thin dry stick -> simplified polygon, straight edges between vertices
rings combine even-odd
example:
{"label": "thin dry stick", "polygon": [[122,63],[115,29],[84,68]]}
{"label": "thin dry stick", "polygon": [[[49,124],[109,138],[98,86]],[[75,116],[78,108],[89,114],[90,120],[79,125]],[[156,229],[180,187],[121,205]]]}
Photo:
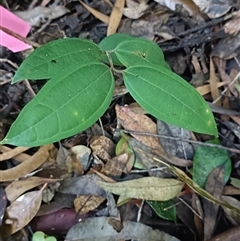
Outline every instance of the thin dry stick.
{"label": "thin dry stick", "polygon": [[40,47],[41,45],[26,38],[8,29],[3,27],[0,24],[0,30],[1,30],[6,33],[12,36],[13,37],[14,37],[21,41],[34,47]]}
{"label": "thin dry stick", "polygon": [[99,120],[99,121],[102,132],[102,133],[105,138],[105,134],[103,126],[101,119],[100,117]]}
{"label": "thin dry stick", "polygon": [[143,204],[144,206],[144,201],[143,199],[139,208],[137,218],[137,222],[140,222],[142,212]]}
{"label": "thin dry stick", "polygon": [[[33,97],[37,96],[36,95],[30,84],[28,80],[24,80],[24,83],[28,90],[32,96]],[[16,69],[18,69],[19,66],[11,61],[7,59],[4,59],[0,58],[0,62],[6,62]]]}
{"label": "thin dry stick", "polygon": [[179,137],[173,137],[157,134],[148,133],[135,131],[125,130],[121,130],[117,129],[115,130],[124,131],[122,132],[136,135],[141,135],[157,137],[165,138],[167,139],[181,141],[188,142],[197,145],[202,145],[211,147],[215,147],[221,149],[222,149],[235,153],[240,153],[240,150],[232,148],[230,148],[222,146],[215,144],[199,142],[200,141],[195,141],[187,139],[183,139]]}
{"label": "thin dry stick", "polygon": [[29,6],[28,9],[29,10],[33,9],[37,4],[38,0],[33,0]]}
{"label": "thin dry stick", "polygon": [[181,198],[179,197],[177,197],[180,201],[186,205],[192,212],[202,220],[202,217],[199,215],[201,214],[199,214],[186,202]]}
{"label": "thin dry stick", "polygon": [[167,168],[165,167],[158,167],[156,168],[151,168],[150,170],[144,169],[146,170],[131,170],[130,173],[146,173],[150,171],[152,172],[157,171],[163,171],[163,170]]}
{"label": "thin dry stick", "polygon": [[[232,80],[230,84],[229,82],[229,84],[223,91],[219,96],[217,99],[212,102],[214,104],[223,97],[224,94],[228,91],[229,87],[235,83],[238,79],[240,76],[240,71],[235,78],[234,77],[233,82]],[[235,56],[234,58],[235,60],[239,67],[240,67],[240,64],[237,58]]]}

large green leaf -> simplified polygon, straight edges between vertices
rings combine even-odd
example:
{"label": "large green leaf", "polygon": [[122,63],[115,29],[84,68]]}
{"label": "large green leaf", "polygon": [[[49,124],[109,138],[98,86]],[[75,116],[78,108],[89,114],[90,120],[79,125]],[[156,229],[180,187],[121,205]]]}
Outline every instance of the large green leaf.
{"label": "large green leaf", "polygon": [[164,56],[162,51],[157,44],[149,40],[140,38],[138,38],[134,39],[126,40],[118,45],[115,49],[115,53],[117,57],[124,66],[128,67],[133,65],[149,63],[160,65],[164,65],[165,61],[164,60]]}
{"label": "large green leaf", "polygon": [[84,65],[89,62],[94,62],[101,59],[103,54],[100,48],[94,43],[84,39],[74,38],[68,38],[64,39],[61,39],[50,42],[38,48],[28,56],[19,68],[12,81],[14,83],[20,80],[27,79],[47,79],[53,77],[58,74],[59,71],[65,71],[69,72],[71,69],[75,69],[81,65]]}
{"label": "large green leaf", "polygon": [[[195,154],[194,153],[193,166],[193,179],[201,188],[205,188],[206,181],[210,173],[217,167],[223,165],[224,171],[224,179],[225,183],[227,182],[231,174],[231,161],[230,159],[227,151],[219,148],[207,146],[202,145],[197,148]],[[215,140],[208,141],[208,143],[216,144],[220,145],[219,140],[215,139]]]}
{"label": "large green leaf", "polygon": [[88,128],[103,114],[110,104],[114,88],[114,79],[112,74],[108,67],[101,63],[89,63],[85,65],[77,67],[69,72],[61,71],[44,86],[33,100],[24,107],[17,119],[12,125],[7,135],[1,144],[5,143],[22,146],[36,146],[54,142],[66,137],[73,135]]}
{"label": "large green leaf", "polygon": [[180,77],[164,67],[148,64],[144,65],[140,65],[127,68],[124,72],[123,76],[125,84],[130,93],[137,102],[146,110],[155,117],[168,123],[174,125],[197,132],[209,134],[217,136],[218,133],[213,115],[210,108],[200,94],[189,84]]}
{"label": "large green leaf", "polygon": [[[99,44],[99,46],[102,50],[107,51],[108,51],[110,56],[111,56],[113,64],[119,66],[123,66],[123,65],[118,59],[115,53],[110,51],[113,51],[116,47],[116,46],[126,40],[135,39],[137,38],[131,37],[132,36],[125,34],[117,33],[112,35],[111,35],[104,38]],[[105,55],[104,54],[102,59],[105,63],[109,63],[108,57]]]}

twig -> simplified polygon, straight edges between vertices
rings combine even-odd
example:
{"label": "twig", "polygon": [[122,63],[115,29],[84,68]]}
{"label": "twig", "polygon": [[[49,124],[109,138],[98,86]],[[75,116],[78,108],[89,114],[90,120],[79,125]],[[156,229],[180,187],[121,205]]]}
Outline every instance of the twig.
{"label": "twig", "polygon": [[152,172],[155,171],[164,171],[162,170],[166,169],[165,165],[164,167],[161,167],[153,168],[149,170],[131,170],[130,173],[146,173],[150,171]]}
{"label": "twig", "polygon": [[[24,80],[24,83],[26,87],[32,96],[32,97],[36,96],[36,95],[30,84],[28,80]],[[4,59],[0,58],[0,62],[6,62],[16,69],[18,69],[19,66],[11,61],[12,60]]]}
{"label": "twig", "polygon": [[234,16],[234,12],[221,18],[215,19],[204,24],[199,25],[188,30],[182,32],[177,35],[179,36],[183,36],[188,35],[194,32],[196,32],[202,29],[205,29],[212,26],[216,25],[233,17]]}
{"label": "twig", "polygon": [[140,222],[142,212],[143,204],[144,206],[144,201],[143,199],[139,208],[137,218],[137,222]]}
{"label": "twig", "polygon": [[[238,79],[240,76],[240,71],[233,80],[232,82],[231,80],[231,82],[222,92],[219,96],[219,97],[215,99],[212,103],[214,104],[219,101],[228,90],[230,86],[234,84]],[[239,66],[240,67],[239,63],[237,58],[236,57],[234,58],[237,63]]]}
{"label": "twig", "polygon": [[184,201],[186,200],[181,199],[183,198],[177,197],[180,201],[186,205],[192,212],[202,220],[203,218],[199,215],[201,214],[199,214],[186,202]]}
{"label": "twig", "polygon": [[21,41],[34,47],[40,47],[41,45],[26,38],[8,29],[3,27],[0,24],[0,30],[1,30],[6,33],[12,36],[13,37],[14,37]]}
{"label": "twig", "polygon": [[38,0],[33,0],[29,6],[28,9],[29,10],[33,9],[37,4]]}
{"label": "twig", "polygon": [[[135,131],[125,130],[121,130],[122,131],[125,133],[127,133],[137,135],[143,135],[148,136],[159,137],[168,139],[173,140],[182,141],[190,143],[197,145],[202,145],[206,146],[213,147],[226,150],[235,153],[240,153],[240,150],[232,148],[230,148],[218,145],[218,144],[207,143],[203,142],[195,141],[187,139],[183,139],[179,137],[173,137],[157,134],[148,133]],[[120,131],[119,129],[115,129],[118,130]]]}

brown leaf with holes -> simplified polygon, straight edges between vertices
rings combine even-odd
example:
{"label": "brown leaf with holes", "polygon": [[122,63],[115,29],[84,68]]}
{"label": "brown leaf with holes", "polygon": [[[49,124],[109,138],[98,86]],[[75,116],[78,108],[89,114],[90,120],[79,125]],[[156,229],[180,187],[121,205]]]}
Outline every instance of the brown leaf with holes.
{"label": "brown leaf with holes", "polygon": [[84,214],[97,208],[106,198],[102,196],[88,196],[82,195],[75,198],[74,203],[75,210],[80,214]]}
{"label": "brown leaf with holes", "polygon": [[[121,176],[123,172],[127,173],[126,167],[129,160],[129,155],[131,154],[125,153],[120,155],[119,155],[113,158],[106,163],[102,170],[103,173],[109,176]],[[133,166],[133,163],[132,164]]]}
{"label": "brown leaf with holes", "polygon": [[110,160],[114,155],[115,144],[112,141],[112,140],[104,136],[93,136],[90,141],[90,146],[94,154],[96,155],[104,161],[106,162]]}
{"label": "brown leaf with holes", "polygon": [[[116,113],[119,121],[122,126],[126,129],[131,131],[142,132],[146,133],[157,134],[157,125],[147,116],[143,114],[139,114],[134,112],[127,106],[122,106],[116,105]],[[147,146],[148,146],[153,149],[162,153],[164,153],[164,151],[159,142],[158,138],[153,136],[140,135],[134,134],[130,134],[133,136]]]}

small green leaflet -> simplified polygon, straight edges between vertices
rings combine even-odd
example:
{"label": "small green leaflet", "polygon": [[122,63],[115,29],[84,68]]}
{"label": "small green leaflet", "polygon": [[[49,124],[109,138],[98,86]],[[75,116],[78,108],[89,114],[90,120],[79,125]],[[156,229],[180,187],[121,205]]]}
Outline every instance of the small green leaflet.
{"label": "small green leaflet", "polygon": [[84,65],[75,66],[75,69],[71,68],[71,71],[61,71],[53,78],[45,84],[36,97],[27,105],[23,109],[16,120],[12,125],[7,135],[0,144],[11,144],[19,146],[37,146],[58,141],[59,140],[75,134],[86,129],[96,122],[99,117],[102,116],[110,104],[112,98],[114,87],[114,79],[112,73],[106,65],[97,62]]}
{"label": "small green leaflet", "polygon": [[145,39],[138,38],[134,39],[126,40],[118,45],[115,49],[115,53],[117,57],[123,65],[127,67],[141,64],[150,63],[159,65],[163,65],[165,61],[164,60],[164,56],[162,51],[157,44],[152,42],[152,41]]}
{"label": "small green leaflet", "polygon": [[[108,51],[110,56],[111,56],[113,64],[119,66],[123,66],[123,65],[118,59],[115,53],[113,52],[112,52],[116,47],[118,45],[123,42],[123,41],[133,39],[137,39],[126,34],[117,33],[106,37],[99,43],[99,47],[104,51]],[[103,55],[103,59],[102,59],[105,63],[109,63],[108,57],[105,55]]]}
{"label": "small green leaflet", "polygon": [[179,76],[164,67],[150,64],[150,63],[129,67],[125,70],[123,76],[125,85],[134,99],[147,111],[155,117],[168,123],[174,125],[193,131],[217,136],[218,134],[214,117],[210,108],[200,94],[189,84]]}
{"label": "small green leaflet", "polygon": [[172,199],[171,199],[167,201],[152,201],[148,200],[146,201],[152,208],[158,216],[162,218],[167,220],[171,220],[175,222],[176,224],[177,219],[176,208],[175,204],[176,205]]}
{"label": "small green leaflet", "polygon": [[[225,183],[227,182],[231,174],[231,161],[229,157],[229,155],[227,151],[219,148],[207,146],[202,145],[197,148],[193,159],[193,181],[195,181],[201,188],[205,188],[206,181],[210,173],[217,167],[221,165],[223,165],[224,171],[224,179]],[[207,143],[218,144],[220,145],[219,140],[215,139],[215,140],[208,141]]]}
{"label": "small green leaflet", "polygon": [[85,65],[89,62],[94,62],[100,60],[103,54],[100,48],[94,43],[87,40],[76,38],[67,38],[65,39],[59,39],[48,43],[38,48],[26,58],[19,68],[12,81],[14,83],[24,79],[48,79],[57,75],[61,71],[71,72],[71,69],[75,69],[81,65]]}

